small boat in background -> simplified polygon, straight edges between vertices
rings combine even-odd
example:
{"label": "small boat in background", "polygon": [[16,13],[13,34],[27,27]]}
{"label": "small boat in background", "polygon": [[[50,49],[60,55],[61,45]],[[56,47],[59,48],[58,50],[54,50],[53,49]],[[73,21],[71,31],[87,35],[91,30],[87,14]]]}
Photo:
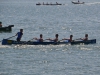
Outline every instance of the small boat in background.
{"label": "small boat in background", "polygon": [[61,4],[35,4],[38,5],[63,5]]}
{"label": "small boat in background", "polygon": [[0,27],[0,32],[8,32],[12,31],[12,27],[14,27],[14,25],[10,25],[5,27]]}
{"label": "small boat in background", "polygon": [[78,0],[78,2],[74,1],[71,2],[74,4],[84,4],[86,2],[81,2]]}
{"label": "small boat in background", "polygon": [[53,3],[47,3],[49,2],[45,3],[43,1],[43,4],[38,2],[36,5],[63,5],[59,3],[56,3],[58,2],[51,4]]}

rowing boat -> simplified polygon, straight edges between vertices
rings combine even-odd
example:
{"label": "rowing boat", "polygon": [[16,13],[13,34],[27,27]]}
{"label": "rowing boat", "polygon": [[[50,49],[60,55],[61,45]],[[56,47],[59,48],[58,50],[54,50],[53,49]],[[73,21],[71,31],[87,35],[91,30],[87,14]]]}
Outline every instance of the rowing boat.
{"label": "rowing boat", "polygon": [[35,5],[63,5],[59,3],[51,4],[53,3],[47,4],[49,3],[45,4],[44,3],[42,4],[38,3]]}
{"label": "rowing boat", "polygon": [[73,4],[84,4],[86,2],[78,2],[72,1]]}
{"label": "rowing boat", "polygon": [[0,32],[7,32],[12,31],[12,27],[14,27],[14,25],[10,25],[5,27],[0,27]]}
{"label": "rowing boat", "polygon": [[69,44],[73,45],[80,44],[95,44],[96,43],[96,39],[86,40],[88,41],[81,41],[83,40],[69,42],[67,41],[66,43],[66,41],[52,42],[43,42],[29,41],[20,41],[20,42],[13,40],[3,39],[2,41],[2,45],[12,45],[12,44],[16,45],[20,44],[21,45],[56,45]]}

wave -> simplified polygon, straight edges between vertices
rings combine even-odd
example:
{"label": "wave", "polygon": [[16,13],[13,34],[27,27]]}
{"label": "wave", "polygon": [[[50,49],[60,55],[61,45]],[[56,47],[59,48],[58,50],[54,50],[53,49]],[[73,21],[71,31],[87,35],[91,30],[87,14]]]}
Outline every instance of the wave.
{"label": "wave", "polygon": [[86,3],[86,5],[91,5],[100,4],[100,2],[94,2],[90,3]]}

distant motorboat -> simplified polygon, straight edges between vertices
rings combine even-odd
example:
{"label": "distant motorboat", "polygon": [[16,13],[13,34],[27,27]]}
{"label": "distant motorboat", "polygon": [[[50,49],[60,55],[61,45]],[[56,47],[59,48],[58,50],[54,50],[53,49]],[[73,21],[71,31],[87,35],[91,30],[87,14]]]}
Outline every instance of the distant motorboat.
{"label": "distant motorboat", "polygon": [[84,4],[86,2],[80,2],[72,1],[73,4]]}
{"label": "distant motorboat", "polygon": [[8,32],[12,31],[12,27],[14,27],[14,25],[8,25],[10,26],[0,27],[0,32]]}

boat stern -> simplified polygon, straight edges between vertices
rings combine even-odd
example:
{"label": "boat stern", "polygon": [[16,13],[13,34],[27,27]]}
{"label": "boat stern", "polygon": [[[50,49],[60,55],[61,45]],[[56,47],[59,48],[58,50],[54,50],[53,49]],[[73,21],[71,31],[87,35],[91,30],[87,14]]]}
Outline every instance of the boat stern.
{"label": "boat stern", "polygon": [[10,25],[7,27],[14,27],[14,25]]}
{"label": "boat stern", "polygon": [[71,42],[71,45],[82,44],[95,44],[96,43],[96,39],[90,39],[92,40],[82,41],[84,40],[79,41],[75,41]]}
{"label": "boat stern", "polygon": [[2,41],[2,45],[11,45],[12,44],[12,40],[4,39]]}

